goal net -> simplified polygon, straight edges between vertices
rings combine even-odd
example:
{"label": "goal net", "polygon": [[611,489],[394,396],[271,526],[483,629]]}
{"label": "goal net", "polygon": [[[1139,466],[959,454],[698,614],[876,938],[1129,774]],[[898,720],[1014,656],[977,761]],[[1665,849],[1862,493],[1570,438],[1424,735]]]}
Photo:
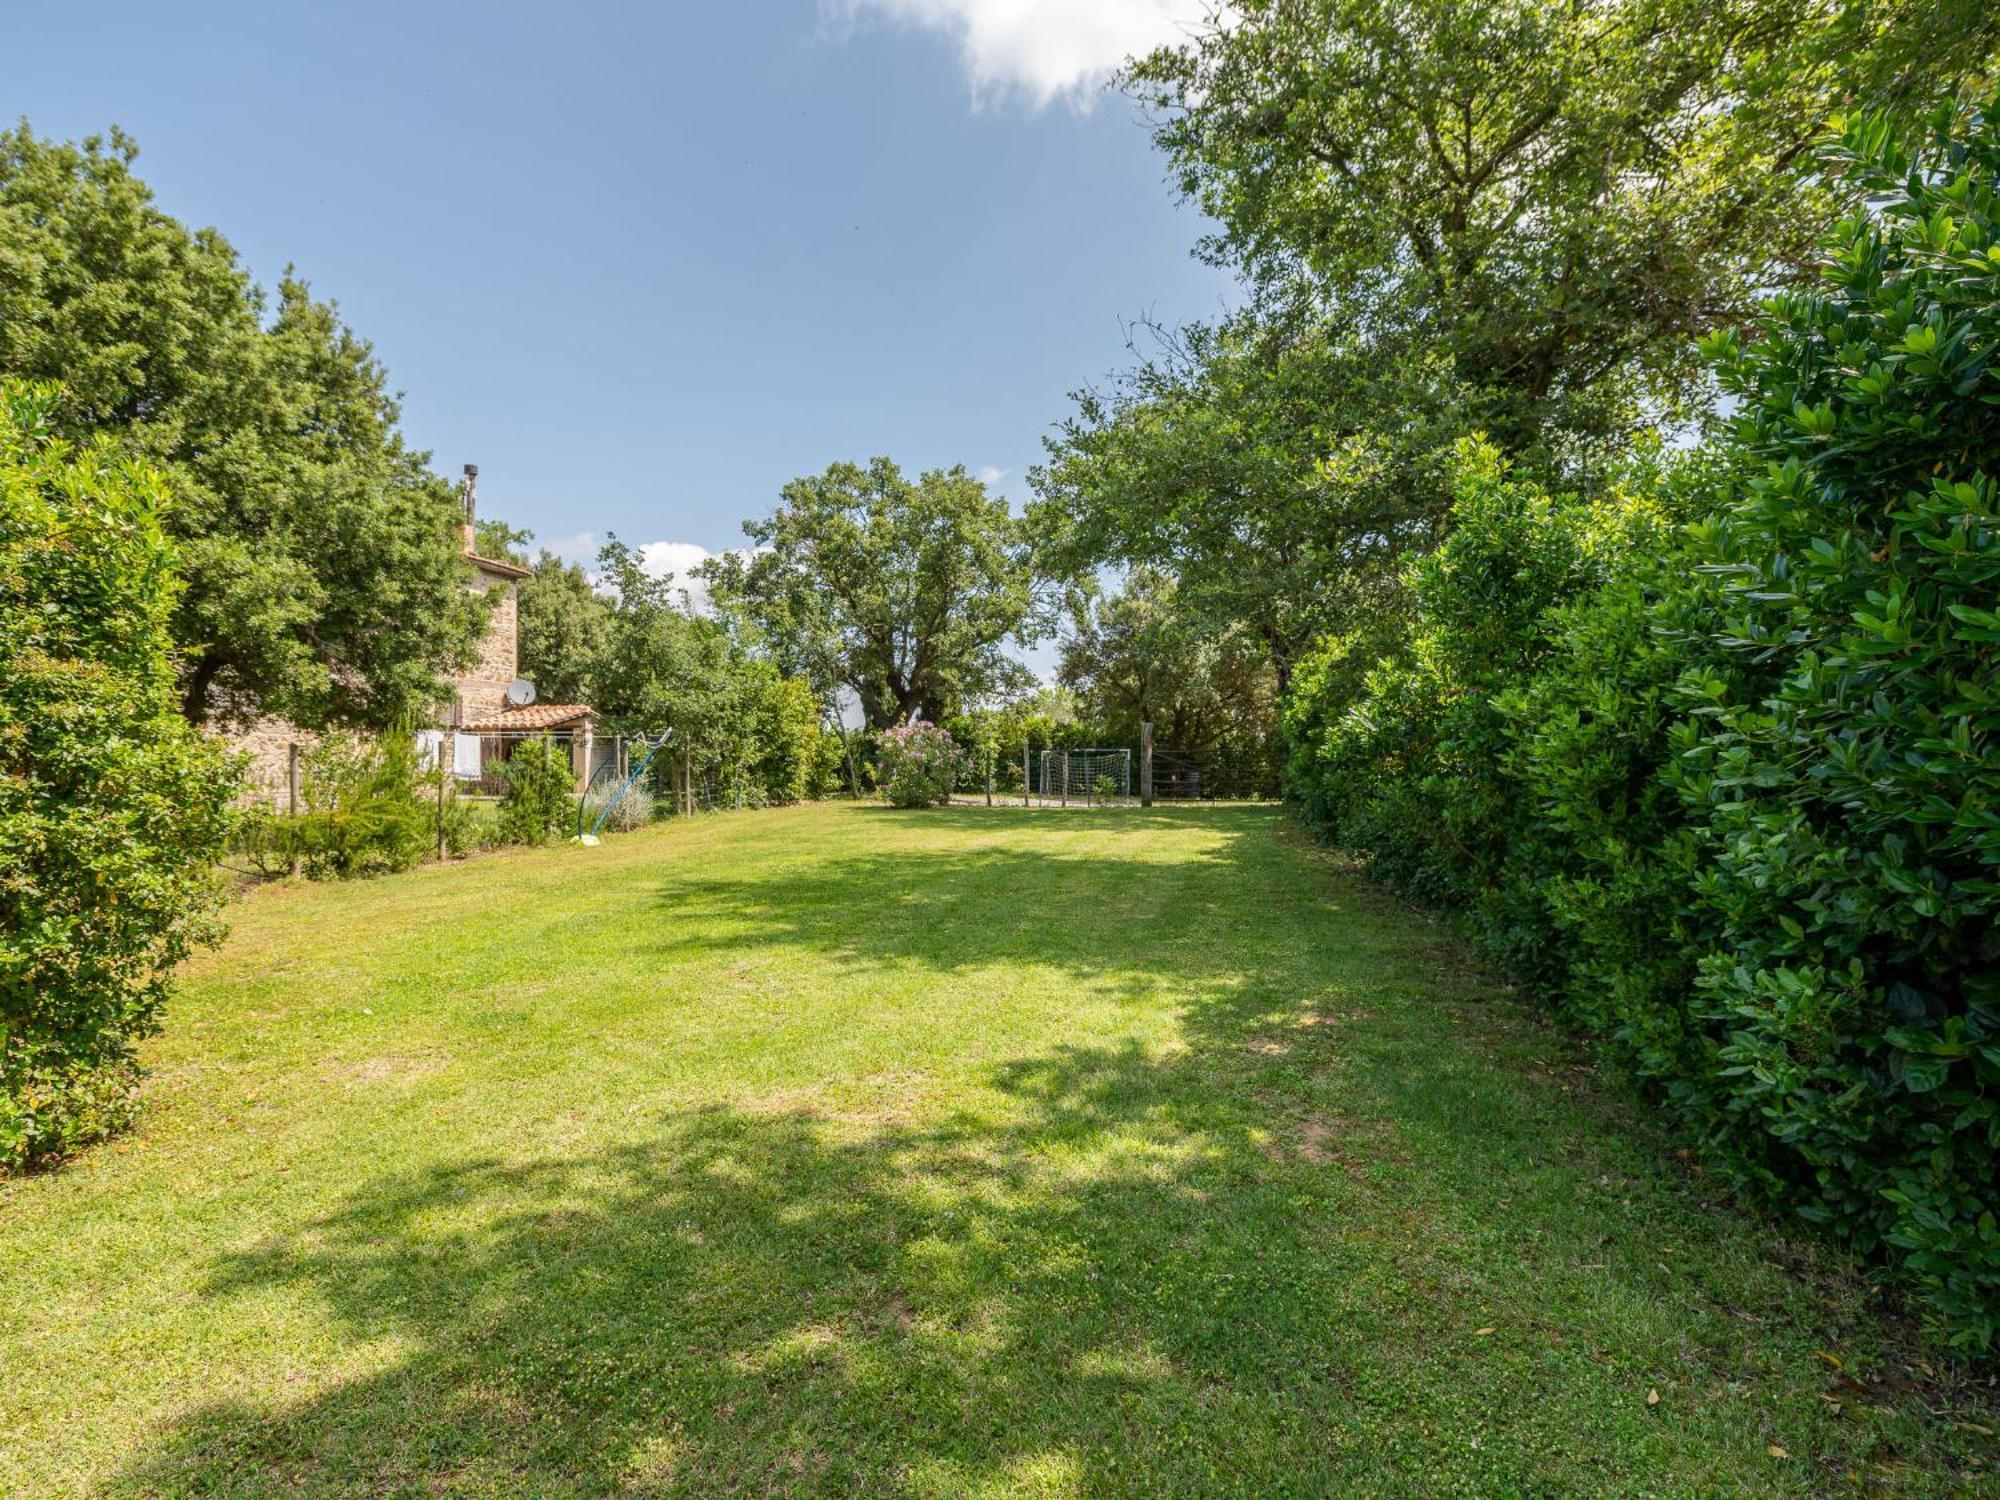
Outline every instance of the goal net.
{"label": "goal net", "polygon": [[1134,803],[1132,753],[1129,749],[1048,749],[1041,752],[1037,790],[1042,805],[1125,805]]}

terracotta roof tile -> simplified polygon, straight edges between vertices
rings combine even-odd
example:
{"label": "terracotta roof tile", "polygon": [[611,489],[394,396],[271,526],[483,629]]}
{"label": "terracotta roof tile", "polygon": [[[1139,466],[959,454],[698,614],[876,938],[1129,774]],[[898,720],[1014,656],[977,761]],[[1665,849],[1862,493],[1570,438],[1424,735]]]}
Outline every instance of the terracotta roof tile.
{"label": "terracotta roof tile", "polygon": [[532,576],[533,570],[508,561],[488,558],[471,551],[465,551],[462,556],[476,568],[502,576],[519,579],[523,579]]}
{"label": "terracotta roof tile", "polygon": [[565,726],[595,716],[595,711],[587,705],[567,704],[534,704],[525,707],[504,710],[499,713],[470,719],[460,727],[467,732],[498,732],[542,730]]}

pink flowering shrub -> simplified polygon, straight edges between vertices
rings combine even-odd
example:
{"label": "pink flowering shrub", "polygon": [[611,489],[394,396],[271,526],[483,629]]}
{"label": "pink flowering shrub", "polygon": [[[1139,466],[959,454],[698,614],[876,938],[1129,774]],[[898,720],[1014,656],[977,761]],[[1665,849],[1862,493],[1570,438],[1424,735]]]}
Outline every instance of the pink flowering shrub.
{"label": "pink flowering shrub", "polygon": [[879,735],[877,777],[879,789],[894,806],[911,808],[943,805],[949,801],[958,774],[960,750],[950,735],[937,725],[919,719],[909,724],[890,729]]}

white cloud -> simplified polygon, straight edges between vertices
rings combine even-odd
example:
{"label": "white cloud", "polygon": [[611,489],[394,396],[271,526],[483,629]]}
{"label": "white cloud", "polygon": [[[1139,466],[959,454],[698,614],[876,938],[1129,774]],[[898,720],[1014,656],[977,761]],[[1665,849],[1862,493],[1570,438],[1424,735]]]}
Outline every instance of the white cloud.
{"label": "white cloud", "polygon": [[979,467],[975,472],[974,477],[989,488],[997,486],[1006,476],[1009,471],[989,464]]}
{"label": "white cloud", "polygon": [[699,544],[668,541],[654,541],[638,547],[641,564],[648,576],[656,578],[672,577],[674,586],[689,613],[698,616],[706,616],[712,613],[712,602],[706,581],[694,575],[694,570],[715,555]]}
{"label": "white cloud", "polygon": [[550,539],[539,543],[552,553],[568,562],[586,563],[594,559],[599,549],[599,542],[595,534],[588,531]]}
{"label": "white cloud", "polygon": [[1179,40],[1204,21],[1213,7],[1208,0],[821,0],[826,13],[845,18],[875,16],[945,34],[955,39],[976,99],[983,101],[1018,92],[1038,108],[1060,99],[1087,109],[1110,75],[1127,58]]}
{"label": "white cloud", "polygon": [[706,580],[695,575],[695,569],[718,555],[750,556],[757,548],[728,549],[722,554],[713,553],[699,544],[670,541],[654,541],[637,547],[642,568],[650,576],[657,579],[671,575],[673,590],[678,593],[687,612],[700,618],[713,614],[713,603]]}

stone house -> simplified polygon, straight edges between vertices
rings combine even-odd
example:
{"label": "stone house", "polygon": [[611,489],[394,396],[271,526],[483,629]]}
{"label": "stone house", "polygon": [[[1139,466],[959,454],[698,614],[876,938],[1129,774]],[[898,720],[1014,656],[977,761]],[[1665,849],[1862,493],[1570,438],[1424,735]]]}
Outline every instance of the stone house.
{"label": "stone house", "polygon": [[[508,561],[480,556],[475,540],[477,464],[465,464],[462,488],[464,511],[459,530],[462,555],[469,566],[468,589],[497,595],[486,632],[471,663],[453,679],[451,703],[440,707],[437,725],[419,732],[419,747],[427,758],[442,753],[464,789],[488,793],[500,790],[497,768],[524,739],[547,735],[568,747],[581,784],[607,749],[595,737],[595,713],[588,705],[533,703],[532,686],[518,676],[518,584],[532,571]],[[249,754],[245,800],[287,808],[295,797],[299,757],[315,743],[316,735],[279,718],[264,718],[228,738],[232,748]]]}

